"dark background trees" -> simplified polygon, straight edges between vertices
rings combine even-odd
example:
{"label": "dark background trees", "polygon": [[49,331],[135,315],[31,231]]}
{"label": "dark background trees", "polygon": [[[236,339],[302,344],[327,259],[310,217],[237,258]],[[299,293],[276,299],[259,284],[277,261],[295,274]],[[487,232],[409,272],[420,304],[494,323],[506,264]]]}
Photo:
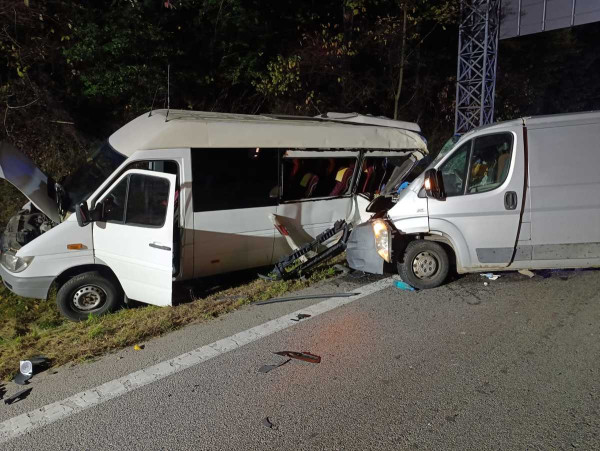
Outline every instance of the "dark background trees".
{"label": "dark background trees", "polygon": [[[453,131],[456,68],[458,0],[280,0],[276,1],[252,0],[6,0],[0,3],[0,87],[1,139],[8,139],[28,154],[45,170],[59,179],[81,161],[92,141],[101,139],[142,112],[167,105],[167,68],[170,64],[170,108],[251,113],[280,113],[314,115],[329,111],[370,113],[419,122],[434,152]],[[509,119],[524,115],[600,109],[600,26],[595,24],[504,41],[500,47],[496,109],[496,119]],[[16,197],[14,191],[0,185],[0,223],[5,215],[7,201]]]}

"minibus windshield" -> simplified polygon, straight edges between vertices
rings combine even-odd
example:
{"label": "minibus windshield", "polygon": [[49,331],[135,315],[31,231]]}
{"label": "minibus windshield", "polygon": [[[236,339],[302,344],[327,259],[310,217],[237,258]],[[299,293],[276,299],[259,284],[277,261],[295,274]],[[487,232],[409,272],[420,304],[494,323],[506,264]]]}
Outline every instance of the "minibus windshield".
{"label": "minibus windshield", "polygon": [[106,140],[99,147],[86,162],[64,180],[62,184],[68,198],[65,204],[67,210],[73,212],[77,204],[85,200],[125,161],[126,157],[114,150]]}

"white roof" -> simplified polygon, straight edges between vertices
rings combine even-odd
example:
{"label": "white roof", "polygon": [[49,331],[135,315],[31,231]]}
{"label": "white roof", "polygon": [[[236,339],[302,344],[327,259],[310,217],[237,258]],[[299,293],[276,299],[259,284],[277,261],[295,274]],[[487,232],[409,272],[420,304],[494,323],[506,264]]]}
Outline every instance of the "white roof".
{"label": "white roof", "polygon": [[109,143],[119,152],[128,157],[138,150],[185,148],[245,148],[249,147],[276,148],[318,148],[322,149],[353,148],[378,149],[418,149],[424,154],[428,153],[426,143],[422,137],[414,131],[394,127],[351,123],[341,120],[321,120],[309,117],[248,115],[177,110],[156,110],[149,113],[145,113],[127,124],[110,136]]}

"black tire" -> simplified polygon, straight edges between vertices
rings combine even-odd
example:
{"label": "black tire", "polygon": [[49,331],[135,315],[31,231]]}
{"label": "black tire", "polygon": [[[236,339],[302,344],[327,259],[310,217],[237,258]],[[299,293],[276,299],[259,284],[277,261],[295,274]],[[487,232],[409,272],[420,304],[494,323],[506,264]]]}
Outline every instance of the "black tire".
{"label": "black tire", "polygon": [[91,271],[74,276],[61,286],[57,293],[56,301],[58,308],[62,315],[73,321],[81,321],[87,319],[90,314],[99,315],[116,310],[121,304],[123,298],[122,291],[117,281],[112,277],[107,277],[96,271]]}
{"label": "black tire", "polygon": [[398,273],[403,281],[418,289],[426,289],[438,287],[446,280],[449,270],[449,261],[447,252],[441,245],[433,241],[421,240],[416,240],[409,243],[405,250],[403,262],[397,262]]}

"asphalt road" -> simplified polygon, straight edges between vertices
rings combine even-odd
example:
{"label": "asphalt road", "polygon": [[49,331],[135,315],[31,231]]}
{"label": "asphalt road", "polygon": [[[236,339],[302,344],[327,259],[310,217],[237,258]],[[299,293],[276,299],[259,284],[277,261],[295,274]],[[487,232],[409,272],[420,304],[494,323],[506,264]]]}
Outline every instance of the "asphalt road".
{"label": "asphalt road", "polygon": [[[391,287],[318,316],[312,317],[274,334],[2,444],[5,450],[104,449],[205,449],[209,450],[356,449],[600,449],[600,271],[579,271],[531,279],[511,273],[485,285],[480,275],[467,276],[435,290],[408,292]],[[90,364],[60,369],[57,373],[38,376],[31,396],[15,405],[0,407],[1,421],[258,324],[312,304],[319,300],[247,308],[204,325],[194,326],[147,343],[144,352],[122,351]],[[321,364],[313,364],[294,360],[265,374],[257,371],[262,365],[280,363],[286,359],[271,352],[283,350],[306,351],[322,356]],[[314,288],[310,292],[347,290],[372,280],[343,279]]]}

